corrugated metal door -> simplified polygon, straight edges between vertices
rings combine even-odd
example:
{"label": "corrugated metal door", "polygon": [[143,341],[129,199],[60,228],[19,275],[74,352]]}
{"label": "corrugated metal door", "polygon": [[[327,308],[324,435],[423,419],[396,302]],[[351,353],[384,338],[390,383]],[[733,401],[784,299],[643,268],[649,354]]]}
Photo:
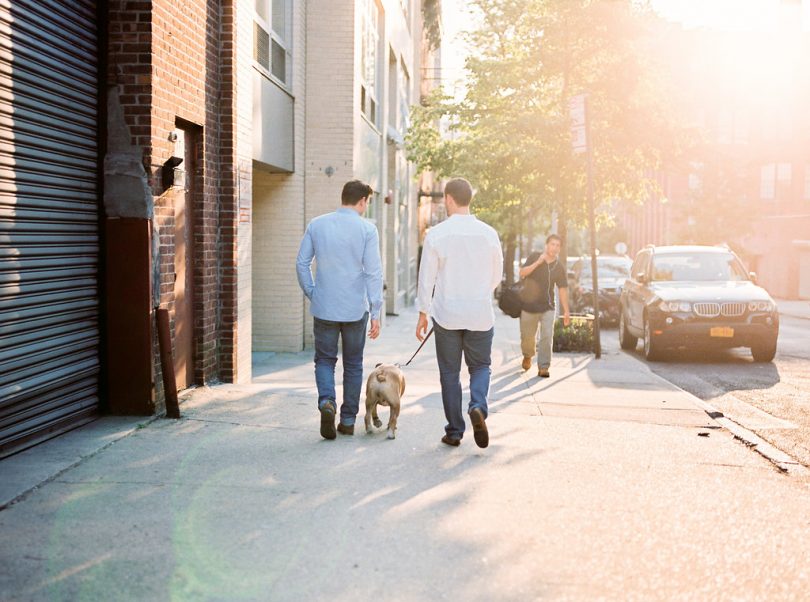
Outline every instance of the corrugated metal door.
{"label": "corrugated metal door", "polygon": [[99,409],[99,198],[97,181],[98,155],[98,39],[95,1],[0,0],[0,457],[92,419]]}

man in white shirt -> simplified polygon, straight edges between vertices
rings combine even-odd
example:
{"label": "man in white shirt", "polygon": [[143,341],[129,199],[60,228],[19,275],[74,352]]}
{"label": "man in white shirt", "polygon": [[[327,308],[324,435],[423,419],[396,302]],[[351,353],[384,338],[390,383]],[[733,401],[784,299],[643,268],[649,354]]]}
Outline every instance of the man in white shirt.
{"label": "man in white shirt", "polygon": [[442,442],[451,446],[459,446],[465,429],[462,407],[462,390],[460,376],[462,352],[470,375],[470,401],[468,410],[476,443],[481,448],[487,447],[489,439],[486,421],[488,414],[487,400],[491,374],[491,351],[494,332],[493,292],[501,280],[503,265],[502,247],[497,232],[471,214],[469,206],[473,195],[471,185],[467,180],[459,178],[449,181],[445,188],[445,202],[449,218],[429,230],[424,242],[418,284],[418,306],[420,313],[416,330],[416,337],[422,342],[427,332],[429,315],[433,318],[443,403],[447,424]]}

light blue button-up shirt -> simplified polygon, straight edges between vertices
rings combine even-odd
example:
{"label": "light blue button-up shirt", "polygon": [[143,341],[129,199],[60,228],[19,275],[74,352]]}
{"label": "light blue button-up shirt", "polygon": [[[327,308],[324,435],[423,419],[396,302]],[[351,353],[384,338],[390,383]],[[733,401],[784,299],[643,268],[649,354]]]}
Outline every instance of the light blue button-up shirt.
{"label": "light blue button-up shirt", "polygon": [[[341,322],[359,321],[368,310],[372,319],[379,319],[383,301],[382,270],[377,229],[371,222],[361,217],[352,207],[341,207],[337,211],[317,217],[309,223],[300,246],[296,264],[299,285],[311,302],[311,314],[319,319]],[[316,274],[314,280],[311,267],[314,258],[316,262]]]}

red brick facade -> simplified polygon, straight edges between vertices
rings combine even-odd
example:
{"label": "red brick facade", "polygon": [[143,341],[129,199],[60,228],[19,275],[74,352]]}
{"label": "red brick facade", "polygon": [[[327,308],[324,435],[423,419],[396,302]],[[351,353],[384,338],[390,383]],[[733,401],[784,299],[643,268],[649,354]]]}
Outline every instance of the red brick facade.
{"label": "red brick facade", "polygon": [[[238,204],[235,176],[234,105],[234,0],[167,0],[141,1],[109,0],[108,83],[115,82],[133,144],[142,149],[144,166],[154,198],[155,218],[160,244],[160,269],[159,294],[160,306],[169,309],[174,333],[174,195],[178,192],[163,189],[161,174],[164,163],[173,155],[174,145],[169,134],[179,126],[194,136],[194,172],[185,174],[191,188],[191,218],[193,225],[193,333],[194,381],[199,384],[215,379],[236,380],[236,353],[237,293],[236,285]],[[157,399],[162,398],[158,350],[155,342],[153,358]]]}

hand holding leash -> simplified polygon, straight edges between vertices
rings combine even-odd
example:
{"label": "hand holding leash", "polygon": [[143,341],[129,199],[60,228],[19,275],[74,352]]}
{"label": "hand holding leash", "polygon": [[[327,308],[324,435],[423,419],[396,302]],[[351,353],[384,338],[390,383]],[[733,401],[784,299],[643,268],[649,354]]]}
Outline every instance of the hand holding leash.
{"label": "hand holding leash", "polygon": [[[434,328],[431,328],[424,337],[420,339],[422,342],[418,348],[411,357],[402,367],[407,367],[421,350],[427,342],[434,330]],[[417,338],[419,338],[419,331],[417,327]],[[427,326],[427,322],[425,317],[425,327]],[[421,321],[421,315],[420,317],[420,323]]]}
{"label": "hand holding leash", "polygon": [[426,313],[420,312],[418,321],[416,329],[416,338],[422,343],[426,338],[426,333],[428,326],[428,318]]}

